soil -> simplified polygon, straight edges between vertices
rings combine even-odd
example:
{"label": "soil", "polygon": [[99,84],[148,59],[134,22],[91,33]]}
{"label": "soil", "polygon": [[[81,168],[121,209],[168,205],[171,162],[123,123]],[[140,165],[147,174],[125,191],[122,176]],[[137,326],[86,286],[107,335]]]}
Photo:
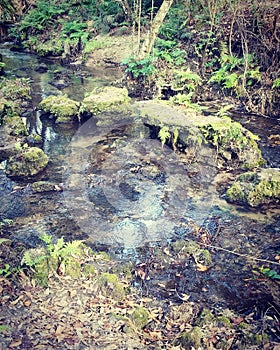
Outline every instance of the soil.
{"label": "soil", "polygon": [[118,35],[106,34],[108,35],[96,36],[96,41],[100,40],[102,48],[95,49],[93,53],[89,54],[85,63],[86,67],[90,68],[103,65],[108,66],[116,66],[120,65],[122,61],[132,55],[137,46],[137,38],[132,35]]}

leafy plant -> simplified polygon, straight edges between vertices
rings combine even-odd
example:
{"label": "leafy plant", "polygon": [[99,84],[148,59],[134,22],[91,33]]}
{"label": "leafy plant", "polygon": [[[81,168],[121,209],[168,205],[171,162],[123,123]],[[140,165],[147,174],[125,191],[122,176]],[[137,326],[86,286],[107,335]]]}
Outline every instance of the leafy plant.
{"label": "leafy plant", "polygon": [[168,139],[170,139],[171,135],[169,131],[168,127],[164,126],[162,127],[161,127],[159,131],[158,136],[160,139],[162,144],[162,148],[163,147]]}
{"label": "leafy plant", "polygon": [[272,88],[279,88],[280,86],[280,78],[276,78],[273,82]]}
{"label": "leafy plant", "polygon": [[55,243],[51,235],[45,234],[39,237],[45,244],[43,247],[27,250],[24,254],[20,265],[25,265],[31,267],[35,278],[40,285],[47,285],[48,283],[49,274],[57,273],[61,275],[67,274],[73,277],[78,277],[81,273],[81,257],[85,254],[86,248],[81,240],[75,240],[71,242],[65,242],[63,237],[59,238]]}
{"label": "leafy plant", "polygon": [[260,67],[256,66],[254,60],[254,54],[247,54],[240,58],[236,56],[229,54],[225,43],[221,43],[220,48],[220,57],[219,61],[220,67],[217,71],[214,72],[209,80],[209,83],[216,82],[224,88],[227,89],[233,89],[237,93],[239,93],[239,86],[245,85],[250,86],[261,79]]}
{"label": "leafy plant", "polygon": [[266,276],[267,277],[273,279],[280,280],[280,274],[278,274],[278,272],[274,270],[272,270],[269,268],[262,267],[261,269],[260,267],[260,272]]}
{"label": "leafy plant", "polygon": [[154,59],[150,56],[147,56],[146,58],[139,60],[135,58],[130,57],[122,62],[122,65],[126,66],[125,72],[131,73],[134,78],[136,79],[142,77],[147,77],[152,75],[156,73],[156,69],[154,65],[153,64]]}

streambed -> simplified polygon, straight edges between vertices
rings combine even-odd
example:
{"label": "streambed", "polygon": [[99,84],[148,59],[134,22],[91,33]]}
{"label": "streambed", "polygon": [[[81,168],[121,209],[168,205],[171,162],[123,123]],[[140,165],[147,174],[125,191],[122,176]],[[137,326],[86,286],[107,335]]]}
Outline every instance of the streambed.
{"label": "streambed", "polygon": [[[48,68],[47,72],[40,73],[35,70],[40,63],[37,57],[23,53],[10,52],[6,47],[0,50],[6,65],[6,75],[30,78],[33,83],[33,107],[26,119],[28,131],[34,131],[43,137],[43,149],[50,158],[50,165],[34,181],[44,180],[57,184],[58,190],[46,192],[34,192],[31,182],[10,180],[5,174],[2,166],[0,171],[1,193],[1,219],[13,219],[12,224],[3,228],[3,232],[16,242],[24,243],[28,248],[38,245],[38,236],[45,232],[58,237],[63,236],[70,239],[87,239],[91,245],[107,250],[117,259],[133,261],[137,267],[143,263],[151,278],[143,288],[162,298],[177,298],[182,293],[190,295],[191,300],[212,304],[219,307],[249,308],[258,303],[266,306],[277,299],[278,285],[273,285],[271,290],[255,280],[251,270],[259,264],[250,257],[273,260],[280,248],[279,227],[279,214],[275,211],[251,211],[227,204],[216,190],[214,181],[217,174],[215,164],[207,162],[207,171],[202,168],[195,168],[188,160],[183,160],[169,148],[153,137],[151,128],[135,119],[116,119],[108,115],[103,117],[115,120],[113,125],[101,126],[98,119],[92,119],[79,127],[61,128],[48,119],[42,118],[36,109],[41,99],[51,94],[67,93],[74,100],[81,100],[86,92],[95,87],[106,85],[119,75],[117,71],[92,72],[62,67],[55,62],[44,61]],[[210,249],[211,259],[208,271],[201,273],[193,265],[194,255],[190,255],[181,260],[177,259],[176,242],[189,241],[202,242],[204,232],[209,236],[205,242],[222,249]],[[270,120],[262,118],[261,144],[266,158],[271,166],[279,166],[278,145],[272,145],[263,130],[270,130]],[[68,86],[59,90],[51,84],[57,71],[61,71],[71,80]],[[258,127],[260,119],[254,117],[249,124]],[[274,122],[273,135],[279,133],[279,125]],[[159,287],[164,282],[165,288]]]}

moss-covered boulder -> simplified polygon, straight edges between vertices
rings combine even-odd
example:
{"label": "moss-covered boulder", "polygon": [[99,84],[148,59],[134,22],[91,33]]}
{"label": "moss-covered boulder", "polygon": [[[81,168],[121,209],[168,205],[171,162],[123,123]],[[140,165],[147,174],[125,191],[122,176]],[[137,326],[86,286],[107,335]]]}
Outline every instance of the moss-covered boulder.
{"label": "moss-covered boulder", "polygon": [[52,95],[42,100],[39,106],[44,112],[49,113],[55,116],[56,118],[56,123],[71,123],[77,120],[78,116],[79,108],[79,103],[75,101],[70,99],[66,96],[65,95],[61,96],[56,96]]}
{"label": "moss-covered boulder", "polygon": [[101,89],[93,90],[90,95],[85,98],[82,102],[81,111],[88,113],[96,114],[108,111],[122,111],[129,102],[130,100],[127,89],[108,86]]}
{"label": "moss-covered boulder", "polygon": [[41,172],[47,166],[48,162],[48,157],[40,148],[34,147],[28,148],[22,148],[18,150],[17,154],[9,158],[6,165],[6,172],[7,176],[21,178],[27,177],[34,176]]}
{"label": "moss-covered boulder", "polygon": [[280,170],[277,168],[269,168],[263,169],[257,172],[247,172],[238,176],[236,180],[232,185],[226,192],[226,198],[228,202],[252,207],[256,207],[264,205],[273,204],[279,203],[280,197]]}
{"label": "moss-covered boulder", "polygon": [[178,131],[178,139],[188,146],[195,143],[199,146],[203,142],[209,145],[220,157],[224,164],[249,170],[264,164],[264,161],[257,143],[257,136],[245,128],[239,123],[226,116],[221,117],[217,115],[211,116],[206,116],[201,114],[188,112],[187,113],[183,110],[179,110],[163,101],[141,101],[134,104],[136,113],[141,115],[145,123],[149,125],[156,126],[164,128],[171,134]]}
{"label": "moss-covered boulder", "polygon": [[14,116],[6,116],[8,115],[4,116],[2,120],[2,124],[7,126],[10,130],[10,135],[17,136],[27,136],[28,134],[26,127],[26,126],[22,120],[22,118],[16,115]]}
{"label": "moss-covered boulder", "polygon": [[206,117],[200,118],[194,123],[202,132],[206,140],[215,146],[218,152],[224,159],[226,161],[233,163],[237,161],[239,166],[244,169],[252,169],[265,163],[257,143],[258,137],[244,127],[239,123],[226,116],[220,117],[216,116]]}

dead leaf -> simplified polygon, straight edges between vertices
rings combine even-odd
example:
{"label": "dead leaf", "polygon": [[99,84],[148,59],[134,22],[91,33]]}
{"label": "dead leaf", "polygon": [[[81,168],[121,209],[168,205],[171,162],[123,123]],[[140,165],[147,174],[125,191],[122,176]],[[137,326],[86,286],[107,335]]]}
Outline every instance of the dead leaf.
{"label": "dead leaf", "polygon": [[244,321],[244,318],[242,317],[239,317],[235,318],[231,318],[232,323],[235,325],[237,325]]}
{"label": "dead leaf", "polygon": [[22,338],[20,338],[13,340],[13,342],[8,346],[13,347],[17,347],[21,345],[22,343]]}
{"label": "dead leaf", "polygon": [[10,301],[10,305],[16,305],[19,301],[23,299],[23,295],[20,295],[18,298],[11,302]]}
{"label": "dead leaf", "polygon": [[29,307],[31,304],[31,300],[30,299],[26,299],[23,303],[25,307]]}
{"label": "dead leaf", "polygon": [[208,267],[207,266],[197,262],[196,265],[198,271],[203,272],[207,271],[208,269]]}

